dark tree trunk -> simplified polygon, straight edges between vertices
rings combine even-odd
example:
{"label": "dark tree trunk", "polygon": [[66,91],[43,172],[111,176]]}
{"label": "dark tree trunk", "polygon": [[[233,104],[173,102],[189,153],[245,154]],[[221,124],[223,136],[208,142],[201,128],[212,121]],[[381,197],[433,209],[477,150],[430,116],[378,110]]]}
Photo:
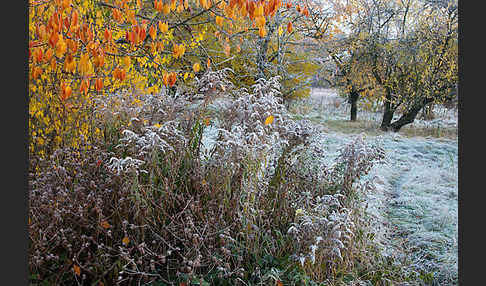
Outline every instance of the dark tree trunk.
{"label": "dark tree trunk", "polygon": [[390,128],[391,121],[392,121],[395,109],[393,107],[392,109],[391,98],[391,93],[388,91],[387,91],[385,104],[384,105],[384,112],[381,125],[380,128],[384,131],[388,131]]}
{"label": "dark tree trunk", "polygon": [[382,122],[380,128],[384,131],[388,131],[390,128],[391,122],[393,118],[394,110],[390,108],[390,104],[385,104],[385,110],[383,116]]}
{"label": "dark tree trunk", "polygon": [[397,132],[404,126],[413,122],[414,122],[415,119],[417,115],[427,104],[432,102],[433,100],[429,98],[425,98],[425,99],[420,100],[413,104],[411,108],[406,111],[399,119],[391,124],[390,125],[390,129],[395,132]]}
{"label": "dark tree trunk", "polygon": [[349,95],[348,101],[351,105],[351,109],[350,120],[352,121],[356,121],[357,119],[357,102],[359,98],[359,94],[358,92],[353,90]]}

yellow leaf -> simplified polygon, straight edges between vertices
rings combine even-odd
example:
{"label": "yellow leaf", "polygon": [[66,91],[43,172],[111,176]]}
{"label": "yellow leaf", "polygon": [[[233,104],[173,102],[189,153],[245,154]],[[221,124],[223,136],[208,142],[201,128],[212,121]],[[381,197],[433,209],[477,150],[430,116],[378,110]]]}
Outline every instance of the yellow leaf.
{"label": "yellow leaf", "polygon": [[127,56],[123,58],[123,66],[128,69],[129,68],[131,64],[131,60],[129,56]]}
{"label": "yellow leaf", "polygon": [[215,21],[218,26],[221,26],[223,22],[223,17],[219,16],[216,16],[216,17]]}
{"label": "yellow leaf", "polygon": [[271,115],[267,117],[264,124],[267,125],[271,124],[274,120],[274,116],[272,115]]}
{"label": "yellow leaf", "polygon": [[159,29],[160,29],[162,33],[167,33],[168,31],[168,24],[166,22],[164,23],[161,21],[159,21],[158,26],[159,24]]}
{"label": "yellow leaf", "polygon": [[88,53],[84,53],[80,58],[79,67],[80,72],[82,75],[86,75],[89,71],[89,57]]}
{"label": "yellow leaf", "polygon": [[[130,240],[128,237],[124,237],[122,240],[122,242],[125,246],[129,244]],[[160,124],[159,125],[160,127]]]}
{"label": "yellow leaf", "polygon": [[200,64],[198,63],[194,63],[193,68],[194,72],[199,72],[200,68]]}
{"label": "yellow leaf", "polygon": [[168,4],[164,4],[163,6],[163,10],[162,8],[164,14],[166,15],[170,13],[171,9],[171,6]]}

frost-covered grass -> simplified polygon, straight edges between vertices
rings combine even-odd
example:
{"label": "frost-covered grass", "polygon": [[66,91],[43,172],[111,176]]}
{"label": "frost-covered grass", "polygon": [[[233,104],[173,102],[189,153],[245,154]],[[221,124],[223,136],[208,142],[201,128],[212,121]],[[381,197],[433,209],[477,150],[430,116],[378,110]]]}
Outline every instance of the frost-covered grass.
{"label": "frost-covered grass", "polygon": [[407,252],[411,255],[411,259],[416,263],[413,267],[420,272],[433,274],[436,285],[440,285],[457,283],[457,216],[458,212],[457,189],[457,141],[440,141],[431,139],[411,138],[399,138],[395,140],[386,140],[385,148],[388,152],[391,167],[381,170],[382,174],[388,179],[391,185],[390,193],[391,198],[387,214],[390,222],[398,227],[396,234],[406,239]]}
{"label": "frost-covered grass", "polygon": [[426,285],[457,285],[457,246],[458,180],[457,111],[439,107],[435,109],[435,119],[430,121],[417,120],[412,124],[403,128],[399,133],[385,133],[378,129],[381,118],[379,112],[359,110],[357,122],[349,122],[349,105],[332,90],[315,90],[307,101],[292,104],[290,109],[297,118],[305,118],[320,126],[324,133],[320,135],[330,160],[339,148],[357,136],[365,134],[368,140],[379,141],[386,154],[387,164],[375,166],[366,178],[373,178],[375,190],[367,196],[369,214],[375,218],[376,236],[375,242],[383,246],[383,255],[390,254],[401,260],[403,271],[416,274]]}

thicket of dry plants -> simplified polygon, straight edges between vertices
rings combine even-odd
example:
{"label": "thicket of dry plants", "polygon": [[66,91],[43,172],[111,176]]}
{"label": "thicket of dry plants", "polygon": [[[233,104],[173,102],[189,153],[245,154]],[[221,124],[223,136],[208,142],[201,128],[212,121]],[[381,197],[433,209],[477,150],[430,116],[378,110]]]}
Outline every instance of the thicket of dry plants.
{"label": "thicket of dry plants", "polygon": [[[360,201],[360,193],[368,191],[369,185],[358,180],[384,155],[380,148],[358,140],[344,149],[334,166],[326,166],[322,160],[326,155],[309,137],[314,131],[307,122],[291,120],[280,101],[278,78],[259,80],[252,90],[236,89],[226,80],[225,71],[209,70],[191,86],[182,87],[173,95],[140,95],[141,104],[133,105],[131,99],[121,95],[111,95],[98,103],[96,112],[100,115],[99,128],[104,131],[104,138],[84,154],[70,149],[58,149],[49,159],[31,162],[41,171],[35,175],[32,169],[29,181],[29,236],[30,240],[29,263],[32,284],[40,281],[55,285],[185,285],[191,281],[195,285],[266,285],[270,283],[300,285],[306,281],[332,281],[360,265],[362,275],[378,280],[370,269],[378,264],[379,255],[372,251],[372,241],[367,235],[367,223],[362,215],[365,210]],[[206,157],[201,152],[204,128],[217,127],[217,136]],[[220,112],[210,111],[215,103]]]}

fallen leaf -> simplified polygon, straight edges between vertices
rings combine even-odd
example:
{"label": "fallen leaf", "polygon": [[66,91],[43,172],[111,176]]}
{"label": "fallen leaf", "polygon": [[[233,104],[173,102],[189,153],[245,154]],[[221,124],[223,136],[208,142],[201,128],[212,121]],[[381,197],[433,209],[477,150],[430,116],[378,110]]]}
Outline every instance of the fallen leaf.
{"label": "fallen leaf", "polygon": [[267,125],[271,124],[274,120],[274,116],[272,115],[271,115],[267,117],[264,124]]}
{"label": "fallen leaf", "polygon": [[81,270],[79,266],[75,264],[73,266],[73,270],[75,273],[75,274],[79,276],[81,274]]}
{"label": "fallen leaf", "polygon": [[111,226],[107,221],[103,221],[101,224],[102,227],[106,229],[110,228]]}

